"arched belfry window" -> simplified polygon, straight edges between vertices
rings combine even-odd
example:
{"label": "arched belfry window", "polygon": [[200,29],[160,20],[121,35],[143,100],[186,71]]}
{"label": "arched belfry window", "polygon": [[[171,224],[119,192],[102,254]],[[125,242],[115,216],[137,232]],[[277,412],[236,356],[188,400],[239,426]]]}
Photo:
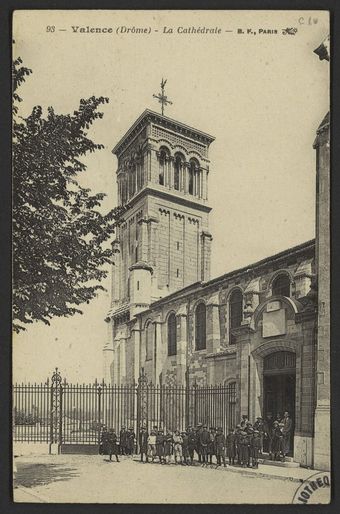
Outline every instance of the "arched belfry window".
{"label": "arched belfry window", "polygon": [[176,323],[176,315],[173,313],[171,313],[168,318],[168,349],[168,356],[172,356],[177,354],[177,344]]}
{"label": "arched belfry window", "polygon": [[194,178],[199,166],[196,160],[192,159],[190,161],[188,172],[188,190],[189,194],[193,195],[194,193]]}
{"label": "arched belfry window", "polygon": [[164,186],[165,182],[165,177],[166,167],[168,160],[168,156],[169,156],[168,152],[165,147],[160,149],[159,160],[159,184]]}
{"label": "arched belfry window", "polygon": [[202,302],[197,305],[195,312],[195,350],[201,350],[206,348],[206,305]]}
{"label": "arched belfry window", "polygon": [[272,284],[272,295],[275,296],[283,296],[290,297],[290,280],[289,276],[285,273],[282,273],[275,278]]}
{"label": "arched belfry window", "polygon": [[178,153],[175,157],[174,168],[174,188],[175,190],[179,190],[180,188],[180,177],[184,158],[179,154]]}
{"label": "arched belfry window", "polygon": [[230,344],[236,344],[236,338],[232,333],[232,329],[239,327],[241,325],[243,317],[243,297],[242,293],[239,289],[235,289],[231,295],[229,301],[229,340]]}

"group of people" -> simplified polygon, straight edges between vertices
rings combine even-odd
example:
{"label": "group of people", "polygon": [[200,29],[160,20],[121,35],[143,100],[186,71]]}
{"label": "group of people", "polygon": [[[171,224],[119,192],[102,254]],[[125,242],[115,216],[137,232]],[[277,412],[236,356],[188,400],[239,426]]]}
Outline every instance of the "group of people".
{"label": "group of people", "polygon": [[[247,416],[243,414],[241,422],[229,431],[225,437],[222,427],[215,428],[199,422],[196,427],[190,426],[183,430],[169,431],[155,425],[149,433],[146,427],[141,427],[138,438],[138,450],[141,462],[159,462],[163,464],[171,463],[187,465],[193,465],[196,453],[198,461],[203,467],[214,464],[218,466],[235,465],[257,468],[259,458],[265,450],[269,454],[269,458],[276,460],[284,460],[290,449],[290,443],[292,432],[292,421],[287,411],[282,418],[279,413],[274,420],[269,413],[264,421],[260,416],[253,424],[249,421]],[[132,427],[127,430],[123,426],[118,436],[113,429],[108,430],[103,426],[100,445],[100,453],[109,455],[111,461],[114,454],[118,463],[120,455],[132,455],[137,453],[137,442],[135,433]]]}
{"label": "group of people", "polygon": [[108,455],[111,462],[113,454],[116,458],[116,461],[119,462],[119,455],[131,455],[135,454],[136,450],[135,446],[136,436],[133,427],[130,427],[128,430],[123,426],[120,431],[119,436],[117,435],[116,430],[112,428],[108,430],[104,424],[101,431],[99,449],[99,454],[104,455]]}

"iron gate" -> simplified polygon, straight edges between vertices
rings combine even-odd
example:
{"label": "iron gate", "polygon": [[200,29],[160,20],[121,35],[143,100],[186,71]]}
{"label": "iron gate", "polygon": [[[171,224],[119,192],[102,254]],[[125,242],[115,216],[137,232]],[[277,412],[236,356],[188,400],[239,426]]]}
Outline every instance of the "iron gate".
{"label": "iron gate", "polygon": [[132,427],[138,436],[141,425],[150,429],[155,425],[172,431],[176,429],[182,430],[188,426],[195,426],[200,422],[211,426],[222,427],[224,432],[235,425],[236,405],[237,398],[235,382],[227,385],[201,386],[187,384],[183,386],[154,385],[148,382],[146,375],[142,372],[138,384],[124,385],[108,385],[103,382],[90,384],[68,384],[56,368],[51,380],[43,384],[14,384],[13,389],[13,437],[15,441],[26,442],[44,442],[50,445],[57,444],[60,452],[62,446],[73,445],[98,445],[102,427],[115,428],[118,432],[123,425],[127,428]]}

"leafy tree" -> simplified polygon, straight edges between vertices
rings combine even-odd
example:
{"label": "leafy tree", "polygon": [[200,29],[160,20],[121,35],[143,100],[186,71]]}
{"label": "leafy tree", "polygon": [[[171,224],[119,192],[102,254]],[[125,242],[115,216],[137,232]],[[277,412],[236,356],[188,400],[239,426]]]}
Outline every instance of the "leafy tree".
{"label": "leafy tree", "polygon": [[95,143],[87,136],[93,122],[104,117],[98,108],[109,101],[104,97],[81,99],[79,108],[71,114],[57,114],[50,106],[45,117],[40,106],[34,107],[30,115],[24,118],[19,116],[18,104],[21,100],[17,92],[18,88],[32,72],[23,66],[20,58],[13,62],[13,296],[13,323],[15,331],[23,330],[27,324],[39,320],[47,324],[52,317],[70,316],[82,312],[78,307],[96,297],[97,291],[104,288],[100,283],[107,275],[106,265],[111,262],[111,251],[108,241],[123,210],[118,207],[103,215],[99,210],[105,194],[101,193],[94,194],[88,189],[81,187],[76,177],[87,169],[81,159],[89,153],[102,149],[103,145]]}

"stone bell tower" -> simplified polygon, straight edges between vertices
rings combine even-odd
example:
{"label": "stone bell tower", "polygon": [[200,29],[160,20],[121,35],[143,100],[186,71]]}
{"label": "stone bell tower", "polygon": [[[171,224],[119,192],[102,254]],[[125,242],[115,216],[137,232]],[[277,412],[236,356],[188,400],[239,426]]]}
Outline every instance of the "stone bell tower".
{"label": "stone bell tower", "polygon": [[[130,328],[122,330],[122,323],[126,325],[136,313],[147,309],[152,302],[196,282],[210,280],[210,260],[212,236],[209,232],[208,217],[211,209],[208,204],[209,147],[215,138],[203,132],[150,110],[145,110],[111,151],[117,156],[118,164],[116,175],[117,179],[118,205],[125,209],[116,232],[116,239],[112,245],[114,262],[112,273],[111,307],[107,319],[111,341],[115,339],[120,329],[122,337],[127,338]],[[111,351],[113,345],[109,342],[103,350]]]}

